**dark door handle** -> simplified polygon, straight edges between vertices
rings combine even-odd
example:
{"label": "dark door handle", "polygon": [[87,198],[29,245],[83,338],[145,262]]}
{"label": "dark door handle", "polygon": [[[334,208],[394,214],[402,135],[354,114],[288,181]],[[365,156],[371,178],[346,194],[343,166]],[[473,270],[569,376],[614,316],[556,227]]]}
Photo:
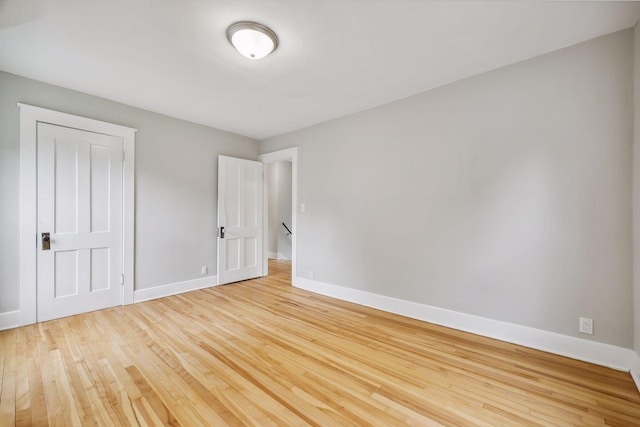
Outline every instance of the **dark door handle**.
{"label": "dark door handle", "polygon": [[49,232],[45,232],[47,233],[42,233],[42,237],[41,235],[42,241],[42,250],[50,250],[50,241],[51,241]]}
{"label": "dark door handle", "polygon": [[222,240],[225,236],[225,228],[224,226],[219,228],[219,236]]}

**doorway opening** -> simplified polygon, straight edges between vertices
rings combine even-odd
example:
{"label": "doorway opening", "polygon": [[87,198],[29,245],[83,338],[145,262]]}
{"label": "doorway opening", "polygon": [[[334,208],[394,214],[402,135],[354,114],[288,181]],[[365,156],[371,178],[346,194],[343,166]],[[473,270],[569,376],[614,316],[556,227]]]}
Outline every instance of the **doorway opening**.
{"label": "doorway opening", "polygon": [[[269,259],[285,263],[290,259],[291,265],[291,280],[293,285],[296,275],[297,206],[297,147],[260,155],[260,159],[265,165],[264,193],[263,260],[263,276],[267,276],[269,272]],[[275,265],[272,260],[271,264]]]}
{"label": "doorway opening", "polygon": [[292,236],[291,226],[292,205],[291,198],[292,194],[291,189],[291,161],[284,160],[265,165],[265,178],[267,182],[268,190],[267,230],[268,242],[268,259],[285,260],[291,260],[292,252],[291,242]]}

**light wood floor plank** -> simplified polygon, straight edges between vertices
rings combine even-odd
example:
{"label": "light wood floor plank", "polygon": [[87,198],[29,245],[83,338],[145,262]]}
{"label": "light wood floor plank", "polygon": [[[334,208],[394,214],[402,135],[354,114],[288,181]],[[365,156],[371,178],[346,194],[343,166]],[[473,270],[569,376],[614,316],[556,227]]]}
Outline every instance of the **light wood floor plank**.
{"label": "light wood floor plank", "polygon": [[0,426],[7,426],[14,425],[16,421],[16,365],[17,347],[16,340],[17,330],[10,330],[0,333],[0,343],[3,348],[4,360],[2,372],[2,378],[0,392]]}
{"label": "light wood floor plank", "polygon": [[628,373],[622,372],[336,300],[290,287],[290,265],[284,261],[271,261],[269,277],[187,293],[135,305],[111,309],[0,332],[0,425],[101,426],[226,426],[361,426],[365,425],[476,426],[640,426],[640,396]]}

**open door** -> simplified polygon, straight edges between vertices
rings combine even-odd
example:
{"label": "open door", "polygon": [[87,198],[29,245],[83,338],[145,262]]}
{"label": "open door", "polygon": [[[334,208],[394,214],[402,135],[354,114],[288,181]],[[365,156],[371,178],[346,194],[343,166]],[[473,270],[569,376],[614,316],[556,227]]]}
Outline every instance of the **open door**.
{"label": "open door", "polygon": [[263,249],[263,164],[259,162],[223,156],[219,156],[218,161],[218,236],[217,243],[218,257],[217,264],[218,284],[224,284],[258,277],[262,275]]}
{"label": "open door", "polygon": [[123,297],[123,204],[122,197],[123,145],[122,138],[39,122],[37,130],[38,239],[37,272],[37,321],[39,322],[105,308],[121,305]]}

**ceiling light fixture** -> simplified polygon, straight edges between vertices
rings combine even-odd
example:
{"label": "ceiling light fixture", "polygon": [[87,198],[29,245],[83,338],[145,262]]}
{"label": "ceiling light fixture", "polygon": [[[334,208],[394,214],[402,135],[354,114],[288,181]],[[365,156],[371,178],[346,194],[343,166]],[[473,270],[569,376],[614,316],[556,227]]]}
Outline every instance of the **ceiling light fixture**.
{"label": "ceiling light fixture", "polygon": [[253,59],[260,59],[265,57],[275,50],[278,46],[278,38],[272,30],[265,26],[254,22],[243,21],[232,24],[227,30],[227,37],[229,41],[239,53],[248,58]]}

